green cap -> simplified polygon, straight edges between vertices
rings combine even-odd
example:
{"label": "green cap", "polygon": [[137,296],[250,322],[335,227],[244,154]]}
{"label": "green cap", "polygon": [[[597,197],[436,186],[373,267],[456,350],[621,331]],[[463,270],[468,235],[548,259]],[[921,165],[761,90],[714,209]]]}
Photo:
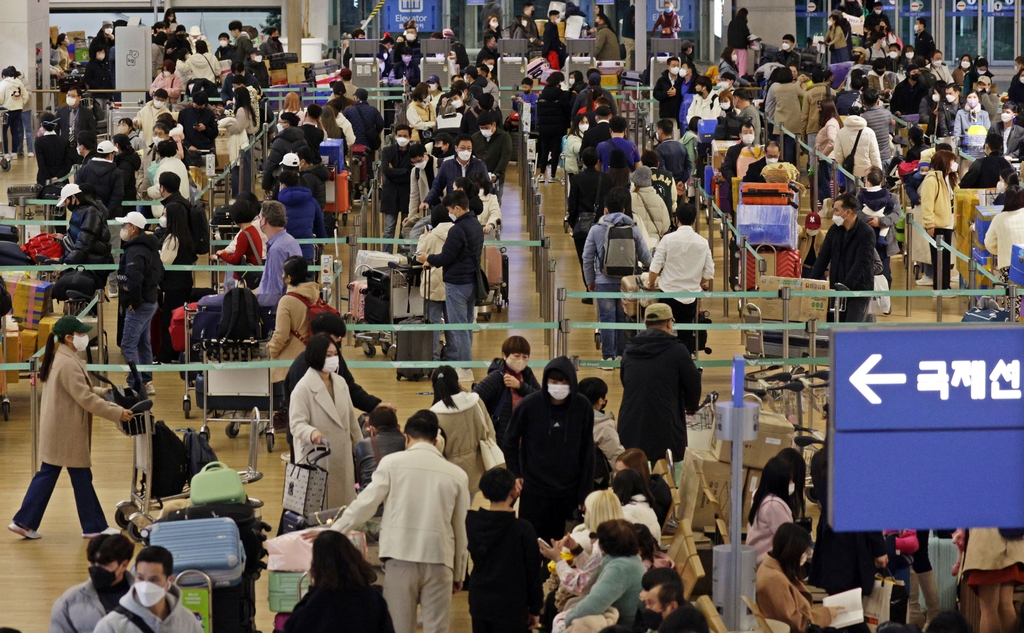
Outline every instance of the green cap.
{"label": "green cap", "polygon": [[58,320],[53,326],[52,331],[58,340],[69,334],[90,332],[92,326],[82,323],[78,318],[69,315],[65,315]]}

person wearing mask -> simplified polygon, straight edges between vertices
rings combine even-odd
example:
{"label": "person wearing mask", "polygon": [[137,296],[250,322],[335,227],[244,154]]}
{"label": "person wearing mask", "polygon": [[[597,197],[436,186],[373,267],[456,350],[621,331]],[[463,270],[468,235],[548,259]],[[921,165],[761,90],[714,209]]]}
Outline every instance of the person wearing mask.
{"label": "person wearing mask", "polygon": [[375,633],[394,630],[386,599],[374,587],[376,573],[359,551],[345,535],[331,531],[317,532],[312,544],[312,563],[309,571],[310,589],[295,607],[284,627],[285,633],[326,633],[334,629],[339,622],[344,622],[346,630],[355,633]]}
{"label": "person wearing mask", "polygon": [[232,62],[231,70],[231,74],[225,76],[221,92],[221,98],[225,106],[229,107],[233,102],[234,91],[239,87],[243,88],[250,87],[254,90],[255,94],[259,95],[261,91],[260,83],[257,79],[251,72],[247,72],[246,64],[243,62]]}
{"label": "person wearing mask", "polygon": [[109,213],[116,213],[120,211],[124,193],[124,182],[121,172],[114,163],[115,145],[110,141],[104,141],[97,145],[94,136],[90,133],[84,132],[79,135],[79,143],[80,153],[85,159],[80,169],[76,172],[75,181],[80,185],[90,185],[94,189],[97,200],[102,203]]}
{"label": "person wearing mask", "polygon": [[735,79],[740,73],[737,68],[737,59],[738,57],[736,49],[726,46],[722,53],[718,65],[719,77],[722,78],[727,74]]}
{"label": "person wearing mask", "polygon": [[959,105],[960,93],[959,86],[952,84],[946,86],[941,100],[937,102],[934,126],[938,136],[942,137],[947,136],[952,136],[956,127],[959,114]]}
{"label": "person wearing mask", "polygon": [[880,102],[880,96],[877,90],[869,88],[863,94],[864,109],[861,115],[867,125],[874,133],[878,146],[881,165],[888,165],[892,157],[892,146],[891,139],[894,123],[890,114]]}
{"label": "person wearing mask", "polygon": [[1019,68],[1014,74],[1010,82],[1007,94],[1008,101],[1014,103],[1018,109],[1024,106],[1024,68]]}
{"label": "person wearing mask", "polygon": [[[473,323],[478,272],[483,244],[483,232],[479,222],[470,214],[468,197],[462,191],[454,191],[445,197],[444,204],[453,222],[441,253],[432,255],[420,253],[416,260],[428,267],[442,267],[445,287],[447,323]],[[464,330],[447,331],[445,335],[448,358],[457,361],[472,359],[472,332]],[[473,382],[471,368],[458,369],[460,381]],[[436,188],[440,176],[435,181]]]}
{"label": "person wearing mask", "polygon": [[672,222],[669,207],[653,185],[652,173],[649,167],[641,165],[632,173],[630,180],[633,186],[631,197],[631,207],[634,220],[646,237],[648,248],[653,251],[655,246],[659,243],[660,238],[670,231]]}
{"label": "person wearing mask", "polygon": [[[613,227],[628,227],[632,230],[637,258],[647,268],[651,263],[651,254],[640,228],[634,221],[630,209],[631,199],[627,188],[613,187],[604,197],[604,216],[595,218],[586,239],[582,260],[586,288],[592,292],[619,292],[622,277],[604,274],[606,233]],[[613,360],[622,356],[625,346],[624,330],[601,329],[602,360]],[[599,321],[609,323],[624,322],[626,317],[619,299],[598,299]]]}
{"label": "person wearing mask", "polygon": [[979,81],[982,77],[987,77],[991,83],[993,76],[989,70],[987,59],[979,55],[974,61],[973,68],[966,72],[963,79],[964,91],[965,93],[977,88]]}
{"label": "person wearing mask", "polygon": [[270,27],[264,30],[266,37],[264,41],[260,46],[259,49],[263,56],[269,59],[273,54],[280,54],[284,52],[284,47],[280,40],[280,30],[275,27]]}
{"label": "person wearing mask", "polygon": [[740,117],[739,110],[734,107],[733,94],[730,89],[723,88],[718,94],[721,112],[715,132],[715,140],[738,140],[741,130],[742,124],[746,119]]}
{"label": "person wearing mask", "polygon": [[[952,152],[941,148],[932,155],[929,170],[919,186],[921,218],[921,224],[933,239],[943,238],[946,244],[951,244],[953,223],[952,199],[958,183],[957,156]],[[949,250],[943,250],[942,265],[936,270],[938,254],[935,247],[931,247],[931,255],[933,270],[932,286],[936,289],[948,289],[950,280]],[[939,278],[942,274],[942,282],[940,287]]]}
{"label": "person wearing mask", "polygon": [[[253,224],[260,211],[259,200],[250,192],[240,194],[229,210],[229,219],[239,229],[233,241],[229,246],[210,255],[211,262],[215,263],[219,260],[230,265],[263,265],[265,257],[264,239],[258,227]],[[235,272],[233,278],[244,283],[245,287],[255,289],[259,285],[261,273],[257,271]]]}
{"label": "person wearing mask", "polygon": [[861,116],[851,115],[846,118],[843,126],[836,135],[833,151],[830,156],[838,166],[843,166],[847,156],[853,156],[853,175],[857,177],[863,177],[871,166],[882,168],[882,164],[879,154],[879,150],[874,131],[867,127],[866,121]]}
{"label": "person wearing mask", "polygon": [[301,128],[303,132],[309,149],[315,152],[319,153],[320,147],[325,138],[325,134],[324,130],[321,126],[321,116],[323,111],[320,105],[314,103],[307,107]]}
{"label": "person wearing mask", "polygon": [[341,113],[351,124],[356,137],[356,143],[366,145],[372,153],[379,149],[381,144],[380,135],[385,126],[383,118],[380,112],[368,102],[368,92],[361,88],[354,92],[355,102]]}
{"label": "person wearing mask", "polygon": [[153,128],[157,119],[161,114],[168,113],[168,93],[164,88],[159,88],[152,93],[152,99],[148,101],[138,112],[134,119],[134,124],[140,128],[143,138],[144,143],[147,148],[153,143]]}
{"label": "person wearing mask", "polygon": [[727,48],[732,48],[736,58],[731,60],[738,70],[737,77],[748,73],[748,51],[751,34],[748,23],[748,9],[740,8],[730,22],[727,28]]}
{"label": "person wearing mask", "polygon": [[897,84],[893,92],[889,108],[892,113],[899,117],[919,115],[923,101],[928,98],[928,90],[920,80],[920,69],[914,64],[909,64],[906,69],[907,75],[906,79]]}
{"label": "person wearing mask", "polygon": [[800,66],[801,59],[801,55],[796,49],[796,40],[794,35],[790,34],[785,34],[782,39],[782,42],[774,60],[773,61],[784,67],[793,65]]}
{"label": "person wearing mask", "polygon": [[756,564],[761,565],[771,550],[774,537],[781,525],[794,522],[794,513],[789,500],[795,489],[789,465],[778,457],[772,457],[764,467],[747,518],[747,535],[745,544],[756,549],[757,553]]}
{"label": "person wearing mask", "polygon": [[[381,167],[384,180],[383,195],[380,208],[385,217],[384,226],[384,238],[393,238],[401,215],[408,212],[410,193],[410,177],[412,168],[409,144],[412,132],[408,125],[398,125],[395,130],[393,144],[383,149],[381,157]],[[390,253],[392,249],[391,245],[385,245],[384,250]]]}
{"label": "person wearing mask", "polygon": [[[597,103],[598,97],[608,94],[601,86],[601,77],[599,73],[592,69],[588,73],[587,80],[588,86],[578,93],[572,107],[572,112],[577,113],[583,111],[588,113],[598,110],[600,104]],[[607,105],[612,116],[618,113],[613,99],[610,99]]]}
{"label": "person wearing mask", "polygon": [[35,157],[37,165],[37,173],[36,182],[41,186],[47,184],[50,180],[62,178],[70,171],[71,167],[75,161],[69,144],[61,138],[58,132],[60,120],[57,114],[47,112],[42,115],[41,126],[44,134],[35,140]]}
{"label": "person wearing mask", "polygon": [[[994,217],[984,240],[985,248],[996,255],[999,268],[998,272],[1002,280],[1009,280],[1009,269],[1012,253],[1012,245],[1024,243],[1024,191],[1018,186],[1015,171],[1006,177],[1012,184],[1008,185],[1001,181],[997,188],[1002,190],[1003,200],[1003,210]],[[1017,315],[1020,313],[1020,298],[1016,300]]]}
{"label": "person wearing mask", "polygon": [[231,61],[234,59],[236,48],[231,42],[230,37],[228,33],[220,33],[218,37],[218,47],[214,54],[215,58],[219,61]]}
{"label": "person wearing mask", "polygon": [[[698,215],[694,206],[686,204],[680,206],[675,215],[679,227],[664,237],[655,252],[652,262],[648,285],[650,289],[659,288],[665,292],[699,292],[711,287],[714,277],[714,262],[707,240],[692,229]],[[665,299],[664,303],[671,307],[674,321],[680,323],[696,323],[698,303],[695,299]],[[676,334],[689,350],[696,351],[695,332],[679,330]]]}
{"label": "person wearing mask", "polygon": [[460,134],[455,140],[456,151],[455,160],[448,160],[442,161],[430,191],[424,201],[420,206],[420,210],[427,210],[432,206],[439,203],[444,195],[452,191],[456,179],[469,177],[478,172],[486,175],[488,171],[487,165],[481,160],[473,156],[473,138],[465,134]]}
{"label": "person wearing mask", "polygon": [[677,56],[668,58],[666,70],[662,72],[654,88],[654,97],[659,103],[659,119],[667,119],[675,123],[671,136],[675,136],[675,129],[678,129],[679,118],[679,112],[681,108],[684,92],[684,79],[681,75],[681,62]]}
{"label": "person wearing mask", "polygon": [[[758,162],[764,163],[765,151],[757,143],[757,139],[754,134],[752,122],[744,122],[741,127],[740,142],[729,147],[724,157],[720,171],[722,182],[730,184],[735,177],[745,178],[757,170],[757,177],[761,178],[756,166]],[[745,172],[740,173],[739,162],[741,156],[746,159],[755,161],[749,164]],[[776,141],[769,141],[769,143],[777,143]]]}
{"label": "person wearing mask", "polygon": [[[346,380],[337,373],[340,363],[337,346],[328,333],[312,336],[306,346],[301,340],[289,342],[286,353],[298,343],[298,351],[305,354],[308,370],[293,388],[289,402],[289,425],[293,440],[293,449],[296,461],[323,446],[330,446],[327,466],[336,485],[328,487],[326,504],[330,507],[341,507],[352,504],[356,497],[353,459],[355,447],[363,438]],[[279,310],[283,310],[288,302],[294,302],[290,312],[290,323],[294,326],[298,318],[304,322],[303,332],[309,333],[307,306],[318,297],[318,283],[304,282],[293,287],[282,299]],[[292,258],[285,264],[285,275],[295,280],[291,271],[300,276],[305,273],[305,262]],[[275,342],[271,339],[272,359]],[[287,371],[281,374],[282,381]]]}
{"label": "person wearing mask", "polygon": [[678,15],[674,10],[672,0],[665,0],[663,6],[664,12],[658,15],[658,18],[652,28],[652,36],[660,35],[663,38],[670,39],[678,39],[678,33],[681,29],[681,23]]}
{"label": "person wearing mask", "polygon": [[[499,191],[504,181],[506,169],[512,153],[512,143],[511,136],[499,125],[496,113],[492,112],[484,112],[478,120],[479,132],[473,135],[472,139],[473,151],[475,157],[483,162],[488,173],[497,175],[499,184]],[[473,176],[472,172],[467,171],[466,177]]]}
{"label": "person wearing mask", "polygon": [[193,95],[191,106],[185,108],[179,112],[178,120],[184,131],[186,148],[193,151],[212,151],[214,147],[214,142],[219,133],[219,129],[214,112],[208,105],[208,97],[202,90]]}
{"label": "person wearing mask", "polygon": [[514,411],[523,398],[541,389],[532,369],[528,365],[531,349],[529,342],[521,336],[511,336],[503,342],[501,351],[502,357],[493,360],[487,376],[474,386],[473,390],[481,399],[494,423],[495,436],[499,447],[504,445],[508,427]]}
{"label": "person wearing mask", "polygon": [[[581,151],[580,156],[584,169],[570,178],[569,194],[566,220],[571,228],[579,263],[583,273],[583,255],[591,227],[600,219],[596,210],[604,208],[604,197],[613,186],[610,176],[596,168],[599,160],[596,149],[588,148]],[[582,299],[585,304],[593,303],[593,299]],[[584,284],[587,276],[583,274]]]}
{"label": "person wearing mask", "polygon": [[287,218],[283,203],[271,200],[264,202],[259,216],[260,232],[267,237],[265,267],[256,293],[261,306],[276,306],[287,290],[283,275],[285,262],[292,257],[300,257],[305,260],[299,244],[286,230]]}
{"label": "person wearing mask", "polygon": [[850,61],[850,53],[848,45],[849,37],[849,23],[840,11],[833,11],[828,18],[828,27],[825,36],[824,43],[829,46],[830,58],[833,64],[848,62]]}
{"label": "person wearing mask", "polygon": [[183,605],[181,591],[175,583],[174,562],[171,552],[161,546],[150,546],[142,549],[136,557],[135,566],[135,580],[129,591],[120,599],[118,608],[105,615],[95,627],[94,633],[145,633],[149,631],[172,631],[184,633],[202,633],[203,628],[193,613]]}
{"label": "person wearing mask", "polygon": [[440,633],[448,630],[452,593],[461,590],[467,564],[466,515],[470,505],[467,476],[462,469],[446,461],[436,446],[439,434],[437,417],[429,411],[419,411],[406,422],[403,431],[406,438],[406,450],[391,454],[377,466],[370,484],[332,525],[331,529],[344,533],[370,519],[383,502],[384,512],[381,524],[380,553],[388,579],[383,593],[397,633],[414,633],[417,629],[417,605],[421,606],[423,633]]}
{"label": "person wearing mask", "polygon": [[[535,105],[536,118],[530,128],[539,131],[540,141],[540,159],[538,165],[538,170],[542,178],[548,167],[553,177],[557,169],[561,152],[561,140],[572,123],[571,103],[572,94],[562,89],[564,75],[560,72],[553,72],[549,78],[547,84],[539,95]],[[575,138],[581,142],[581,136],[577,134]],[[566,165],[570,164],[567,157]]]}
{"label": "person wearing mask", "polygon": [[991,121],[998,119],[1002,103],[1000,95],[992,92],[992,80],[987,76],[980,76],[975,87],[978,94],[982,109],[987,112]]}
{"label": "person wearing mask", "polygon": [[175,62],[170,59],[165,59],[161,72],[153,81],[150,88],[150,95],[155,98],[157,90],[161,89],[165,91],[170,104],[177,104],[184,87],[181,79],[175,72]]}
{"label": "person wearing mask", "polygon": [[603,12],[596,15],[595,22],[596,26],[595,41],[595,59],[599,61],[617,61],[621,60],[621,53],[617,36],[615,32],[611,29],[608,17]]}
{"label": "person wearing mask", "polygon": [[308,147],[305,135],[299,124],[299,119],[297,115],[291,112],[284,112],[279,115],[278,131],[271,146],[268,158],[264,166],[262,185],[264,192],[271,192],[276,182],[277,172],[285,155],[297,153],[302,147]]}
{"label": "person wearing mask", "polygon": [[103,617],[116,609],[121,598],[128,593],[135,578],[128,570],[134,551],[133,543],[121,534],[101,534],[90,540],[86,551],[89,579],[66,590],[51,608],[49,632],[54,633],[91,633]]}
{"label": "person wearing mask", "polygon": [[603,171],[607,172],[610,164],[610,156],[613,150],[619,149],[626,155],[628,164],[631,166],[631,170],[641,166],[640,153],[635,143],[624,137],[628,128],[628,123],[624,117],[616,116],[611,119],[609,127],[611,135],[610,139],[599,144],[597,149]]}
{"label": "person wearing mask", "polygon": [[988,130],[991,126],[990,118],[987,111],[982,107],[978,93],[973,91],[968,94],[963,106],[957,113],[954,123],[953,131],[953,135],[959,137],[966,135],[969,128],[975,125],[979,125]]}
{"label": "person wearing mask", "polygon": [[655,149],[660,159],[660,163],[664,169],[671,173],[676,183],[686,183],[690,178],[694,167],[687,152],[681,143],[673,138],[677,123],[673,118],[662,118],[657,125],[657,138],[658,142]]}
{"label": "person wearing mask", "polygon": [[914,23],[914,49],[920,56],[926,60],[932,59],[932,55],[936,50],[935,42],[931,34],[927,30],[927,19],[923,17],[917,17]]}
{"label": "person wearing mask", "polygon": [[[180,193],[181,180],[176,174],[168,172],[160,175],[159,184],[164,212],[160,219],[160,226],[154,235],[160,245],[159,252],[162,265],[180,265],[189,266],[195,264],[197,259],[189,222],[191,205]],[[161,342],[161,353],[156,360],[162,363],[168,363],[178,358],[171,344],[170,329],[173,310],[188,303],[193,286],[193,277],[191,271],[165,271],[160,284]]]}
{"label": "person wearing mask", "polygon": [[1010,158],[1019,158],[1019,149],[1024,138],[1024,128],[1016,123],[1018,107],[1012,102],[1008,101],[1002,105],[1000,116],[1000,122],[993,124],[989,131],[990,134],[998,134],[1002,140],[1002,156]]}
{"label": "person wearing mask", "polygon": [[711,79],[703,75],[696,78],[694,84],[694,93],[695,95],[685,116],[687,121],[695,117],[701,120],[708,120],[717,119],[721,113],[718,99],[718,95],[713,93]]}
{"label": "person wearing mask", "polygon": [[[152,200],[159,200],[161,197],[159,189],[159,178],[161,174],[168,172],[174,173],[179,176],[181,182],[188,183],[189,179],[188,170],[184,163],[177,155],[177,144],[172,140],[163,140],[158,143],[155,148],[160,161],[155,164],[151,164],[149,168],[150,180],[153,184],[147,189],[147,197]],[[159,216],[159,208],[154,208],[155,213]],[[116,213],[116,209],[110,210]]]}
{"label": "person wearing mask", "polygon": [[434,370],[431,377],[435,401],[429,410],[437,416],[440,429],[445,441],[442,453],[449,462],[461,468],[467,475],[470,495],[475,495],[479,488],[480,478],[486,471],[481,450],[481,442],[488,440],[495,442],[495,431],[488,411],[480,396],[476,393],[463,391],[455,368],[448,365],[443,365]]}
{"label": "person wearing mask", "polygon": [[983,149],[985,155],[980,159],[974,161],[960,182],[960,187],[967,189],[990,189],[995,187],[999,181],[999,174],[1010,167],[1010,163],[1003,157],[1003,138],[1001,134],[990,132],[986,138]]}
{"label": "person wearing mask", "polygon": [[394,63],[386,77],[386,82],[388,86],[409,86],[414,88],[420,85],[420,72],[418,64],[414,62],[411,51],[403,51],[402,55],[397,63]]}
{"label": "person wearing mask", "polygon": [[960,60],[956,68],[952,72],[953,81],[964,93],[968,92],[972,89],[974,82],[967,83],[971,72],[974,67],[974,61],[970,54],[965,53],[961,55]]}
{"label": "person wearing mask", "polygon": [[128,135],[118,134],[113,137],[116,150],[114,162],[121,175],[123,187],[123,201],[132,201],[137,200],[136,180],[137,174],[141,167],[141,157],[132,147]]}
{"label": "person wearing mask", "polygon": [[[56,112],[60,122],[58,132],[63,140],[71,147],[72,151],[77,147],[77,133],[85,131],[95,134],[97,129],[96,120],[90,108],[82,107],[82,97],[80,88],[72,86],[66,92],[66,105],[58,108]],[[80,162],[80,158],[76,158],[76,162]]]}
{"label": "person wearing mask", "polygon": [[[824,279],[828,269],[830,287],[835,289],[840,283],[850,290],[870,290],[874,288],[874,266],[876,238],[874,230],[858,217],[859,204],[856,198],[848,193],[836,197],[833,206],[833,225],[825,236],[809,278]],[[844,322],[864,322],[867,318],[870,299],[861,297],[847,299],[846,310],[839,317]]]}
{"label": "person wearing mask", "polygon": [[[17,156],[24,156],[23,144],[25,139],[24,123],[22,114],[27,102],[28,92],[21,79],[21,75],[14,66],[9,66],[0,71],[0,111],[6,110],[7,117],[2,129],[4,153],[8,151]],[[8,147],[6,138],[9,132],[11,136],[11,143]],[[31,144],[28,149],[30,158],[33,153]]]}
{"label": "person wearing mask", "polygon": [[652,185],[657,193],[664,203],[670,214],[674,212],[678,205],[685,203],[685,196],[680,194],[680,192],[686,193],[682,185],[678,186],[672,173],[659,167],[661,160],[657,152],[653,150],[645,150],[641,156],[641,161],[644,166],[649,168],[651,172]]}
{"label": "person wearing mask", "polygon": [[605,105],[601,105],[594,110],[594,123],[588,122],[588,128],[583,135],[581,145],[581,150],[589,148],[597,149],[600,144],[612,138],[610,123],[612,116],[611,109]]}
{"label": "person wearing mask", "polygon": [[430,104],[429,90],[426,83],[418,83],[412,91],[407,111],[407,120],[411,128],[412,138],[414,142],[428,141],[432,135],[437,125],[435,109]]}
{"label": "person wearing mask", "polygon": [[765,146],[762,156],[757,160],[749,164],[746,172],[741,182],[766,183],[763,171],[766,166],[775,164],[780,160],[781,154],[781,149],[776,140],[771,140]]}
{"label": "person wearing mask", "polygon": [[[792,633],[805,633],[811,625],[824,628],[830,625],[840,611],[837,607],[812,606],[811,594],[804,584],[804,568],[811,556],[812,546],[810,534],[794,522],[782,522],[765,546],[766,552],[760,557],[764,562],[758,566],[756,574],[756,602],[763,616],[785,623]],[[788,507],[774,495],[769,495],[767,499],[780,508]]]}
{"label": "person wearing mask", "polygon": [[410,195],[407,214],[404,226],[411,228],[424,216],[420,210],[420,204],[425,199],[429,192],[438,169],[439,160],[435,156],[428,154],[425,147],[421,144],[416,143],[411,145],[409,150],[412,170],[410,174]]}
{"label": "person wearing mask", "polygon": [[939,50],[934,50],[929,57],[924,58],[930,64],[922,69],[922,81],[930,88],[935,86],[942,82],[945,86],[956,85],[959,89],[959,84],[955,82],[949,69],[945,64],[943,60],[943,53]]}
{"label": "person wearing mask", "polygon": [[[88,347],[90,338],[87,334],[92,328],[72,316],[64,316],[53,325],[53,336],[47,339],[39,375],[42,385],[40,416],[40,469],[34,476],[20,508],[7,529],[27,539],[40,539],[38,528],[62,469],[67,468],[71,478],[84,538],[91,539],[104,534],[120,534],[116,528],[109,528],[92,485],[90,449],[91,422],[93,414],[114,421],[129,421],[132,416],[132,412],[101,398],[109,389],[92,387],[84,362],[78,355]],[[69,197],[61,200],[59,207],[82,193],[68,190]]]}
{"label": "person wearing mask", "polygon": [[[509,469],[513,471],[521,487],[520,516],[532,525],[539,538],[546,542],[564,537],[566,523],[592,490],[594,468],[593,409],[588,399],[577,392],[576,372],[569,358],[560,357],[548,362],[542,376],[541,389],[523,398],[513,412],[503,448]],[[562,430],[552,434],[551,427]]]}
{"label": "person wearing mask", "polygon": [[901,216],[899,199],[885,188],[885,180],[882,170],[872,167],[865,176],[865,186],[857,191],[857,200],[861,205],[857,215],[874,230],[876,237],[875,247],[882,264],[882,274],[891,288],[892,278],[890,264],[890,257],[898,253],[899,248],[895,234],[895,226]]}
{"label": "person wearing mask", "polygon": [[908,131],[908,135],[910,146],[906,153],[904,160],[910,162],[915,161],[920,161],[922,152],[930,147],[923,128],[919,126],[913,126]]}
{"label": "person wearing mask", "polygon": [[655,304],[648,307],[645,314],[646,330],[631,339],[626,345],[620,372],[623,385],[623,398],[618,417],[620,439],[625,448],[640,448],[648,456],[661,458],[669,448],[676,454],[683,454],[687,445],[687,440],[684,413],[696,409],[701,395],[701,377],[693,362],[690,352],[673,331],[674,320],[672,307],[664,304]]}
{"label": "person wearing mask", "polygon": [[816,68],[811,73],[811,84],[804,92],[802,103],[802,110],[800,131],[805,135],[807,144],[813,146],[820,127],[819,120],[819,103],[826,98],[830,98],[833,92],[830,87],[825,81],[824,71]]}
{"label": "person wearing mask", "polygon": [[354,449],[358,483],[361,490],[365,490],[371,483],[373,474],[379,465],[379,460],[388,455],[405,450],[405,439],[399,427],[395,411],[390,407],[381,405],[372,409],[367,417],[365,426],[366,436],[356,444]]}
{"label": "person wearing mask", "polygon": [[[298,170],[299,160],[296,155],[286,155],[283,164],[293,168],[282,170],[279,180],[280,187],[278,199],[284,206],[288,220],[286,226],[288,233],[295,239],[326,238],[327,234],[322,210],[314,198],[311,190],[302,185]],[[301,244],[302,256],[308,261],[313,262],[315,255],[314,244]]]}
{"label": "person wearing mask", "polygon": [[[107,46],[99,39],[95,38],[89,49],[89,61],[86,65],[84,75],[85,84],[89,90],[109,90],[114,88],[109,69],[107,58]],[[97,96],[93,98],[106,102],[106,96]]]}
{"label": "person wearing mask", "polygon": [[[62,264],[110,264],[114,262],[111,253],[111,237],[106,223],[107,211],[103,204],[95,199],[94,189],[89,185],[83,187],[70,182],[62,187],[58,207],[66,207],[71,214],[67,231],[62,238],[64,253]],[[108,277],[107,271],[94,271],[93,275],[96,287],[101,287]]]}
{"label": "person wearing mask", "polygon": [[255,134],[257,130],[258,115],[252,104],[250,92],[246,87],[242,86],[235,89],[233,98],[234,102],[233,116],[224,118],[218,121],[218,129],[224,129],[228,134],[228,158],[232,163],[241,156],[243,158],[232,168],[231,179],[231,185],[232,195],[236,197],[251,190],[252,186],[252,165],[248,157],[250,135]]}
{"label": "person wearing mask", "polygon": [[[120,347],[124,361],[142,365],[152,365],[153,359],[150,332],[151,321],[158,307],[159,292],[164,273],[158,241],[152,234],[145,232],[146,219],[140,212],[132,211],[125,216],[114,218],[121,226],[120,235],[123,251],[119,263],[116,277],[119,290],[119,313],[124,319]],[[144,371],[139,373],[143,384],[136,384],[135,374],[129,374],[128,383],[137,393],[155,394],[151,372]]]}

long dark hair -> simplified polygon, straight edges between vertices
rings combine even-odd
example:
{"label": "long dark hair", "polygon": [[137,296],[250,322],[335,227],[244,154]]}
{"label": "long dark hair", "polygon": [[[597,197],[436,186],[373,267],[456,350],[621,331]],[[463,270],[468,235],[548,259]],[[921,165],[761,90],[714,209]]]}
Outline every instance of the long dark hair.
{"label": "long dark hair", "polygon": [[623,505],[628,505],[636,495],[643,495],[648,504],[653,508],[654,504],[653,496],[642,474],[636,470],[630,469],[625,469],[616,473],[612,483],[612,490]]}
{"label": "long dark hair", "polygon": [[453,398],[454,395],[462,391],[459,382],[456,370],[452,367],[447,365],[443,365],[434,370],[431,378],[433,387],[434,397],[433,403],[435,404],[441,400],[447,408],[452,409],[456,408]]}
{"label": "long dark hair", "polygon": [[761,481],[754,495],[748,517],[748,523],[753,524],[758,511],[765,498],[770,494],[788,502],[789,496],[789,486],[792,477],[791,468],[785,460],[774,456],[763,469]]}
{"label": "long dark hair", "polygon": [[774,536],[772,544],[771,556],[777,561],[784,574],[793,584],[798,586],[802,584],[801,560],[812,544],[810,535],[806,530],[794,523],[785,523],[779,527]]}
{"label": "long dark hair", "polygon": [[793,512],[795,520],[801,518],[805,515],[806,504],[804,496],[804,491],[806,480],[807,465],[802,455],[796,449],[789,447],[779,452],[776,457],[784,462],[789,466],[794,487],[794,493],[788,497],[788,502]]}
{"label": "long dark hair", "polygon": [[490,178],[486,175],[480,172],[474,172],[469,178],[470,182],[474,184],[478,189],[483,190],[482,196],[491,195],[493,192]]}
{"label": "long dark hair", "polygon": [[256,114],[252,104],[251,96],[247,87],[234,88],[233,100],[235,111],[236,111],[240,108],[247,110],[251,120],[255,123],[257,120]]}
{"label": "long dark hair", "polygon": [[310,571],[311,582],[314,588],[339,592],[354,591],[371,585],[376,579],[376,574],[347,536],[332,530],[323,530],[313,542],[313,553]]}
{"label": "long dark hair", "polygon": [[40,380],[45,383],[48,379],[49,373],[55,358],[58,342],[55,335],[51,334],[47,339],[43,359],[40,368]]}
{"label": "long dark hair", "polygon": [[175,204],[165,208],[165,212],[167,216],[167,228],[168,234],[176,238],[178,243],[179,251],[191,252],[195,256],[195,250],[190,228],[188,213],[183,206]]}

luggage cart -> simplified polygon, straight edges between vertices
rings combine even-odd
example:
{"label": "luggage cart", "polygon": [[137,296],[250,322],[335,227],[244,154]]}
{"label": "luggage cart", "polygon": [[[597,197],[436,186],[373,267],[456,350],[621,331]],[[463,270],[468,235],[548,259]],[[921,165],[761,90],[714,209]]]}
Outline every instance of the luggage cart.
{"label": "luggage cart", "polygon": [[[366,323],[383,325],[398,323],[410,319],[425,319],[425,304],[420,288],[419,279],[422,269],[418,264],[401,265],[396,263],[391,263],[385,268],[373,268],[362,271],[367,281],[363,316]],[[380,347],[382,353],[394,360],[397,354],[396,337],[392,331],[360,332],[353,336],[361,347],[366,357],[371,358],[376,355],[376,347]]]}
{"label": "luggage cart", "polygon": [[[0,157],[0,169],[4,172],[10,171],[12,163],[8,150],[9,148],[8,143],[7,134],[3,132],[3,153]],[[0,130],[7,126],[9,115],[6,109],[0,111],[0,126]]]}
{"label": "luggage cart", "polygon": [[[477,317],[487,321],[491,320],[493,312],[501,313],[508,303],[509,267],[507,251],[506,247],[498,247],[488,246],[488,241],[499,240],[501,228],[499,224],[495,231],[485,237],[481,265],[489,282],[489,287],[487,296],[477,301],[475,306]],[[496,281],[491,278],[494,277],[492,267],[500,266],[501,272]],[[498,259],[497,263],[491,261],[491,257]]]}
{"label": "luggage cart", "polygon": [[[267,451],[272,452],[275,445],[275,434],[272,423],[275,409],[283,408],[284,393],[276,394],[271,379],[271,369],[256,368],[252,369],[219,369],[205,370],[197,377],[196,388],[197,405],[203,406],[203,424],[199,432],[209,437],[209,422],[226,422],[225,434],[230,438],[238,437],[243,419],[236,417],[225,417],[229,411],[239,412],[253,410],[252,442],[264,435]],[[203,363],[235,363],[269,359],[268,341],[253,339],[238,341],[207,339],[203,341]],[[261,408],[268,410],[267,418],[261,418],[259,412]]]}

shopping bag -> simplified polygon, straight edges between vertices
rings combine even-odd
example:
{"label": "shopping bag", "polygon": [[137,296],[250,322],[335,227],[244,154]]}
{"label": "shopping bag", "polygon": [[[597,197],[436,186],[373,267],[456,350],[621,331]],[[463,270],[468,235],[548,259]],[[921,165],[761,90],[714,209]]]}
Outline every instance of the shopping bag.
{"label": "shopping bag", "polygon": [[318,466],[317,462],[330,454],[330,448],[318,447],[305,456],[304,463],[287,463],[286,474],[282,504],[283,509],[305,516],[322,510],[326,499],[327,479],[328,474],[326,470]]}
{"label": "shopping bag", "polygon": [[[871,297],[870,306],[870,310],[872,314],[879,314],[888,315],[891,311],[891,297],[886,296]],[[888,291],[889,287],[886,278],[882,275],[874,275],[874,291]]]}
{"label": "shopping bag", "polygon": [[864,599],[864,619],[871,632],[875,633],[880,624],[887,622],[905,623],[908,603],[908,593],[904,583],[893,578],[876,575],[872,593]]}

